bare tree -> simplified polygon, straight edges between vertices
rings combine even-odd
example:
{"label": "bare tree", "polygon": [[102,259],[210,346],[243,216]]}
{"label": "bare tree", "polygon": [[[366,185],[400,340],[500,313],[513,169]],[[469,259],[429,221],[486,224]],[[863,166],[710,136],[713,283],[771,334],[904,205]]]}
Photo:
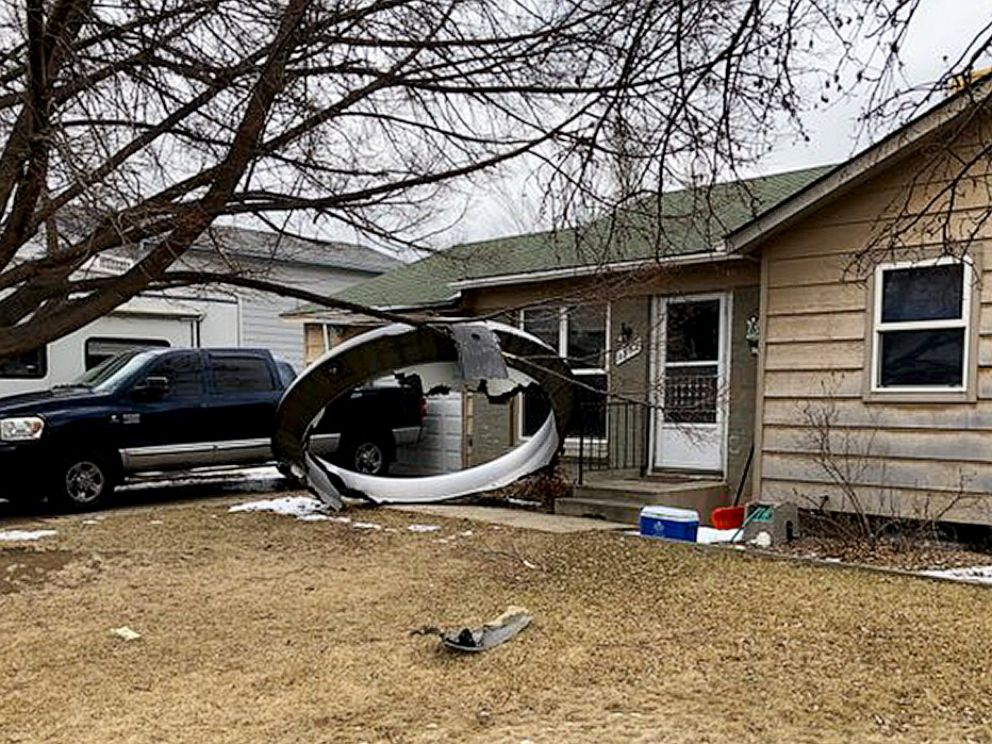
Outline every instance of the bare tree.
{"label": "bare tree", "polygon": [[[570,221],[659,192],[674,181],[706,183],[765,153],[783,126],[801,130],[803,77],[830,68],[829,88],[853,63],[851,39],[868,37],[896,45],[917,4],[903,0],[538,0],[110,0],[0,0],[0,358],[25,352],[87,324],[147,288],[223,279],[189,270],[181,261],[191,245],[218,218],[248,218],[279,226],[289,213],[337,221],[375,238],[411,240],[432,221],[443,188],[525,157],[540,167],[557,215]],[[138,259],[128,271],[108,278],[86,272],[95,255],[138,246]]]}

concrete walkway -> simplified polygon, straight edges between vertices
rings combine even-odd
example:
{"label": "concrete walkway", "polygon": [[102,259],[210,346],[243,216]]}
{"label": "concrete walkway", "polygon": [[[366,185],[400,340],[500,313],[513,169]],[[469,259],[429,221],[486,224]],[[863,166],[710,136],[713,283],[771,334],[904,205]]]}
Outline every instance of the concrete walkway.
{"label": "concrete walkway", "polygon": [[542,513],[524,510],[496,507],[459,505],[415,505],[413,506],[391,506],[387,508],[406,512],[458,519],[464,519],[544,532],[560,534],[603,530],[631,529],[629,525],[602,520]]}

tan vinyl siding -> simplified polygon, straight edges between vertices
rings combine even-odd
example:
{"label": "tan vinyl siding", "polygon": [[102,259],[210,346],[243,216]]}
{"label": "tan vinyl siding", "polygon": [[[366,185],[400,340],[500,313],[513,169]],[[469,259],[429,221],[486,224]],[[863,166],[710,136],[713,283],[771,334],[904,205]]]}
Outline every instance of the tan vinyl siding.
{"label": "tan vinyl siding", "polygon": [[304,364],[308,365],[312,363],[326,351],[325,346],[325,341],[324,324],[320,323],[306,323],[304,326]]}
{"label": "tan vinyl siding", "polygon": [[[759,492],[764,499],[794,501],[809,507],[825,499],[827,508],[853,508],[837,483],[816,460],[815,430],[806,411],[829,415],[832,430],[830,448],[867,511],[889,516],[931,517],[938,513],[946,520],[992,524],[992,260],[988,225],[982,228],[969,250],[976,263],[971,334],[977,336],[973,400],[942,402],[939,397],[922,395],[912,403],[867,391],[868,341],[872,324],[870,269],[851,260],[871,240],[878,216],[894,205],[909,205],[908,213],[934,212],[947,202],[940,194],[942,166],[931,169],[907,195],[906,185],[916,179],[919,163],[915,159],[880,174],[775,237],[763,246],[763,370],[756,437],[760,443]],[[992,186],[984,177],[976,179],[957,197],[947,233],[953,237],[975,233],[976,215],[988,208]],[[938,256],[944,245],[931,220],[908,229],[902,249],[885,257],[884,262]]]}

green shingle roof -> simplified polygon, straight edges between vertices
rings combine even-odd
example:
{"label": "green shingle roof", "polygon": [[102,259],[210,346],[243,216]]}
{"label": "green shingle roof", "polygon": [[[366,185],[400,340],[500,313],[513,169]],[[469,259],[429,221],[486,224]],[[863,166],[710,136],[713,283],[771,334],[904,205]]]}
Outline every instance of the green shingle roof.
{"label": "green shingle roof", "polygon": [[[593,267],[620,262],[656,259],[712,251],[718,246],[722,237],[792,195],[832,169],[830,165],[717,185],[704,189],[689,189],[664,193],[657,199],[649,199],[608,218],[598,219],[585,228],[521,235],[452,247],[347,288],[334,296],[348,301],[381,308],[408,308],[443,305],[456,299],[458,290],[450,285],[455,282],[567,268]],[[319,311],[319,306],[306,307],[302,312]]]}

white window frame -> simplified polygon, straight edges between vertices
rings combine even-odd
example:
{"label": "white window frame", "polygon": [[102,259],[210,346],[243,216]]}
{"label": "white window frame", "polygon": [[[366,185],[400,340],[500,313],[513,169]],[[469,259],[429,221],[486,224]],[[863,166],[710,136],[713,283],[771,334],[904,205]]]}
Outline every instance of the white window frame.
{"label": "white window frame", "polygon": [[[939,258],[926,260],[894,262],[877,266],[874,275],[874,301],[872,331],[872,347],[870,376],[872,393],[965,393],[968,388],[971,357],[972,289],[974,266],[969,258],[959,259],[945,255]],[[963,329],[963,344],[961,384],[957,386],[909,385],[885,386],[880,385],[882,340],[882,333],[897,331],[943,330],[944,329]],[[882,322],[882,314],[885,272],[913,268],[923,268],[956,264],[963,265],[961,318],[923,321]]]}
{"label": "white window frame", "polygon": [[[596,375],[605,375],[607,380],[607,395],[609,391],[609,368],[611,356],[611,340],[610,336],[611,318],[611,306],[610,302],[604,302],[604,365],[600,368],[573,368],[572,373],[577,377]],[[559,315],[558,336],[558,346],[556,350],[559,356],[567,360],[568,344],[568,304],[555,307],[536,307],[521,309],[518,314],[518,326],[525,331],[524,316],[527,310],[552,310],[557,309]],[[524,434],[523,399],[521,395],[517,418],[516,432],[518,441],[528,440],[530,436]],[[576,436],[568,436],[565,440],[566,445],[571,449],[573,445],[577,448],[580,438]],[[590,437],[585,440],[597,443],[606,443],[609,439],[605,433],[603,437]],[[608,411],[605,423],[606,434],[609,430]]]}

